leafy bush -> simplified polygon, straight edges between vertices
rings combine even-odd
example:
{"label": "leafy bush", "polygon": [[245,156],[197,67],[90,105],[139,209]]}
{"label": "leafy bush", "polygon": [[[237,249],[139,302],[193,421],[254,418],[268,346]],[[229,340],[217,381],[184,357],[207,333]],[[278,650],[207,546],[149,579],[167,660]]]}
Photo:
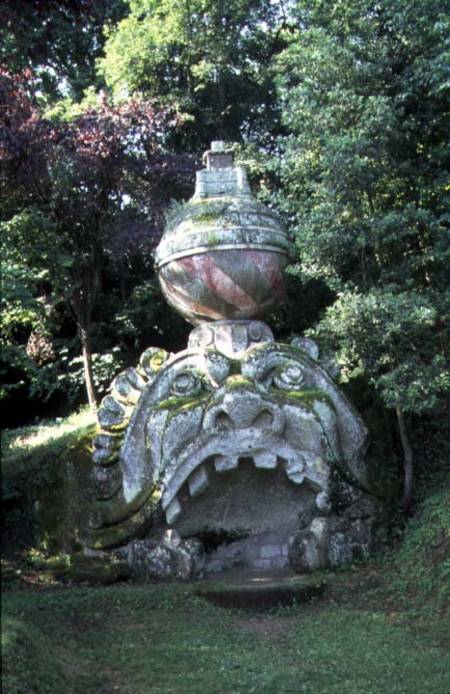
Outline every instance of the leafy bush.
{"label": "leafy bush", "polygon": [[[46,401],[57,395],[64,396],[68,403],[73,405],[79,402],[82,395],[85,382],[83,360],[81,356],[71,357],[68,348],[64,347],[60,352],[57,360],[42,367],[35,372],[35,377],[30,387],[30,396]],[[94,384],[99,395],[105,395],[109,388],[111,381],[123,367],[124,361],[120,348],[116,347],[109,351],[102,354],[94,353],[92,357],[92,367]]]}
{"label": "leafy bush", "polygon": [[391,588],[398,596],[399,601],[409,606],[419,603],[422,609],[427,602],[430,608],[445,608],[450,602],[450,492],[447,484],[439,491],[425,498],[420,505],[415,516],[408,524],[403,541],[398,550],[388,562],[390,564]]}

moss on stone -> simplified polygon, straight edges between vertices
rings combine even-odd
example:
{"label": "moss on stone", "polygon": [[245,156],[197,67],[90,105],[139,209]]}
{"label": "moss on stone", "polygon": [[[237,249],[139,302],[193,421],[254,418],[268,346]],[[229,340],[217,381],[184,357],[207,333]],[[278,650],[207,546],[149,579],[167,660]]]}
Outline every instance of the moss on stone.
{"label": "moss on stone", "polygon": [[205,241],[207,245],[214,246],[220,244],[221,240],[220,235],[216,232],[208,232],[207,237],[206,235]]}
{"label": "moss on stone", "polygon": [[174,396],[156,404],[154,408],[156,411],[167,410],[169,411],[169,415],[183,411],[191,410],[199,405],[207,399],[207,393],[197,397],[187,396]]}
{"label": "moss on stone", "polygon": [[[71,551],[80,545],[79,537],[87,515],[91,465],[92,439],[96,429],[96,425],[77,427],[77,419],[73,417],[53,427],[54,433],[51,439],[45,440],[46,427],[22,429],[14,440],[14,432],[10,433],[12,444],[30,438],[28,446],[15,445],[4,451],[2,475],[3,498],[9,512],[4,516],[4,545],[6,550],[9,544],[16,550],[20,547],[42,547],[52,552]],[[74,419],[74,429],[69,428]],[[44,442],[39,444],[41,434]]]}
{"label": "moss on stone", "polygon": [[71,565],[61,574],[61,578],[76,583],[87,583],[97,585],[110,585],[118,582],[130,578],[130,569],[127,562],[118,560],[111,556],[103,557],[88,557],[80,553],[74,556]]}
{"label": "moss on stone", "polygon": [[100,500],[96,500],[91,503],[89,507],[89,516],[91,520],[91,527],[95,529],[100,529],[104,527],[111,527],[124,522],[134,514],[139,511],[147,501],[153,495],[159,500],[159,492],[157,488],[152,488],[149,493],[148,487],[142,491],[132,501],[128,502],[124,498],[122,488],[121,487],[116,494],[111,498],[104,501]]}
{"label": "moss on stone", "polygon": [[208,224],[212,223],[222,219],[222,215],[219,211],[215,212],[206,212],[206,211],[200,215],[196,215],[194,219],[192,220],[194,224]]}
{"label": "moss on stone", "polygon": [[133,538],[141,536],[150,525],[150,521],[156,509],[161,497],[161,493],[159,489],[155,489],[150,495],[139,510],[131,516],[116,524],[105,527],[92,530],[85,535],[84,542],[88,547],[101,550],[114,548],[122,545]]}
{"label": "moss on stone", "polygon": [[214,222],[222,217],[234,200],[228,196],[224,196],[213,199],[208,198],[191,200],[183,204],[175,204],[169,211],[166,218],[167,224],[166,226],[167,230],[172,230],[185,221],[191,221],[198,224]]}
{"label": "moss on stone", "polygon": [[285,391],[286,398],[294,400],[311,409],[316,401],[324,402],[334,410],[334,405],[331,399],[324,391],[316,389],[306,389],[308,390],[296,391]]}
{"label": "moss on stone", "polygon": [[248,390],[256,391],[256,387],[253,381],[247,377],[246,377],[241,374],[235,374],[228,377],[226,387],[227,391],[239,390],[244,388]]}

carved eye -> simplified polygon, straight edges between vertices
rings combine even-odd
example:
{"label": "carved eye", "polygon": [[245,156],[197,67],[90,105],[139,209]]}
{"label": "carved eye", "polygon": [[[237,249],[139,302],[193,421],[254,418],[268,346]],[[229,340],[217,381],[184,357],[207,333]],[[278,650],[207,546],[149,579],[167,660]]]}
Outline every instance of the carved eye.
{"label": "carved eye", "polygon": [[283,390],[298,390],[302,387],[304,380],[304,375],[302,369],[296,361],[288,361],[276,370],[273,379],[274,384],[279,388]]}
{"label": "carved eye", "polygon": [[200,378],[190,371],[186,371],[178,374],[172,384],[172,393],[177,396],[186,396],[190,395],[195,396],[202,390],[202,384]]}

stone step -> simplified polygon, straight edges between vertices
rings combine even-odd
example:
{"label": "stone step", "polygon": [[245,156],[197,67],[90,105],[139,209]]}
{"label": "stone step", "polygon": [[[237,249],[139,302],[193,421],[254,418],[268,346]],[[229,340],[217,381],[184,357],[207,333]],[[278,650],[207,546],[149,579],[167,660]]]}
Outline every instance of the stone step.
{"label": "stone step", "polygon": [[302,603],[308,603],[322,595],[326,586],[324,581],[315,577],[273,572],[267,573],[244,572],[240,573],[233,573],[224,574],[218,579],[208,579],[199,583],[195,590],[197,595],[206,599],[218,606],[226,608],[235,608],[253,611],[261,611],[278,607],[286,607]]}

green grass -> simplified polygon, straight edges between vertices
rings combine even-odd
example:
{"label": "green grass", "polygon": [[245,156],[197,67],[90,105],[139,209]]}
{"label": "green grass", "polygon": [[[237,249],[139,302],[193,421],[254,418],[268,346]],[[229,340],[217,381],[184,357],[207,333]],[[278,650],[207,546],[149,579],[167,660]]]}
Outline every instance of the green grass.
{"label": "green grass", "polygon": [[117,691],[126,694],[248,692],[286,692],[367,694],[371,692],[448,694],[449,653],[444,650],[445,628],[442,617],[432,622],[411,620],[404,614],[352,608],[327,601],[256,615],[216,608],[194,594],[191,586],[144,586],[119,585],[105,588],[73,588],[42,591],[11,591],[5,594],[3,625],[4,671],[4,694],[58,692],[86,694]]}
{"label": "green grass", "polygon": [[[73,560],[69,555],[52,553],[41,546],[29,546],[25,553],[3,564],[4,594],[2,604],[3,691],[7,694],[164,694],[277,693],[346,694],[449,693],[450,629],[444,606],[448,603],[450,508],[448,486],[443,480],[439,491],[423,494],[421,503],[406,527],[403,539],[385,557],[322,576],[328,585],[324,597],[307,604],[260,613],[218,608],[196,593],[203,584],[140,585],[122,584],[99,587],[64,585],[58,579],[62,569]],[[66,452],[86,447],[93,418],[86,413],[48,425],[7,432],[4,439],[7,475],[16,480],[19,473],[24,485],[35,475],[44,477]]]}
{"label": "green grass", "polygon": [[84,409],[66,418],[50,420],[31,426],[9,430],[2,430],[1,435],[1,450],[2,466],[5,473],[9,473],[11,469],[26,465],[30,468],[37,468],[43,459],[47,459],[53,455],[58,455],[62,447],[77,441],[82,433],[94,425],[96,421],[95,415],[88,409]]}

